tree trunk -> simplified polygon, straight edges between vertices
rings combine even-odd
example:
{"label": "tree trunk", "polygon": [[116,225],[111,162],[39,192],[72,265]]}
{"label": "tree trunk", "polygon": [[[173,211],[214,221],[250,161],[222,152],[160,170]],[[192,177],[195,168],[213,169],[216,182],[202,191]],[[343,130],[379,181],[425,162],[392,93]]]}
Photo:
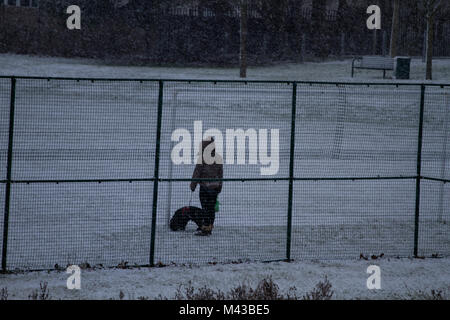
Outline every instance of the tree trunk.
{"label": "tree trunk", "polygon": [[372,54],[375,55],[377,54],[378,40],[377,28],[373,30],[372,41]]}
{"label": "tree trunk", "polygon": [[242,78],[246,78],[247,68],[247,35],[248,31],[247,24],[247,0],[241,0],[240,13],[240,69],[240,77]]}
{"label": "tree trunk", "polygon": [[392,25],[391,32],[390,51],[390,55],[392,58],[398,55],[398,43],[399,23],[399,0],[394,0],[393,6],[393,10]]}
{"label": "tree trunk", "polygon": [[434,19],[433,15],[430,15],[427,19],[427,29],[426,38],[427,36],[426,43],[426,80],[432,80],[432,64],[433,50],[434,28]]}
{"label": "tree trunk", "polygon": [[328,55],[328,46],[325,33],[325,26],[326,0],[312,0],[311,15],[311,37],[310,37],[312,53],[317,57],[324,58]]}

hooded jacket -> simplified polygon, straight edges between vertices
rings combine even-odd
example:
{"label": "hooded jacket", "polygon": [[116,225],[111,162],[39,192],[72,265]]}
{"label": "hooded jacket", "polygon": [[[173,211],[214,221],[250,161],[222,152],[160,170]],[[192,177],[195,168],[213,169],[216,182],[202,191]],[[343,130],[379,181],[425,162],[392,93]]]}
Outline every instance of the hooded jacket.
{"label": "hooded jacket", "polygon": [[[213,138],[208,138],[203,140],[201,144],[201,153],[198,158],[197,163],[192,176],[192,179],[223,179],[223,160],[221,156],[215,152],[215,146]],[[191,190],[195,190],[197,184],[209,189],[214,189],[220,193],[222,188],[222,181],[192,181],[190,186]],[[211,164],[207,164],[203,157],[205,149],[209,146],[208,150],[215,161]]]}

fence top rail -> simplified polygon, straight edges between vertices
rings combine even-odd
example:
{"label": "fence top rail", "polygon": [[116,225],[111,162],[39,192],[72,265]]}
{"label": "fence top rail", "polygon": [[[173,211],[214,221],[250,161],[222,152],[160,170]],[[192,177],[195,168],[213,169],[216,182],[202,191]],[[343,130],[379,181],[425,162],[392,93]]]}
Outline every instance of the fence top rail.
{"label": "fence top rail", "polygon": [[299,84],[322,85],[344,85],[367,86],[373,85],[390,86],[423,86],[446,87],[450,87],[450,82],[431,82],[415,81],[415,80],[404,82],[397,81],[395,82],[386,82],[368,81],[364,82],[358,81],[325,81],[289,80],[250,80],[228,79],[195,79],[151,78],[112,78],[78,77],[55,77],[33,76],[16,76],[12,75],[8,76],[4,75],[0,75],[0,79],[13,79],[36,80],[55,80],[103,82],[173,82],[196,83],[239,83],[243,84],[252,83],[281,84],[285,84],[289,85],[294,83]]}
{"label": "fence top rail", "polygon": [[[35,180],[31,179],[27,180],[0,180],[0,183],[27,184],[40,184],[79,183],[97,183],[120,182],[125,182],[129,183],[138,182],[152,182],[156,180],[160,182],[190,182],[194,181],[199,182],[213,181],[232,182],[241,182],[270,181],[274,182],[281,181],[287,181],[291,180],[291,177],[266,177],[260,178],[245,177],[243,178],[198,178],[194,179],[190,178],[150,178],[106,179],[54,179],[40,180],[42,179]],[[419,176],[357,176],[353,177],[350,176],[346,177],[292,177],[293,181],[350,181],[373,180],[404,180],[417,179]],[[450,181],[450,180],[428,177],[419,177],[424,179],[440,181],[445,183]]]}

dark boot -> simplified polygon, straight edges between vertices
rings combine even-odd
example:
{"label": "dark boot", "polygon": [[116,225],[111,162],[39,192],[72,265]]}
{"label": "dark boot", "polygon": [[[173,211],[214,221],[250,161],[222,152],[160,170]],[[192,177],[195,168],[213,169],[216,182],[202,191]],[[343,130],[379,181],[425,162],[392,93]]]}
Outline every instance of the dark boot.
{"label": "dark boot", "polygon": [[212,234],[212,230],[213,226],[211,225],[207,225],[209,226],[202,226],[195,234],[195,235],[200,236],[208,236]]}

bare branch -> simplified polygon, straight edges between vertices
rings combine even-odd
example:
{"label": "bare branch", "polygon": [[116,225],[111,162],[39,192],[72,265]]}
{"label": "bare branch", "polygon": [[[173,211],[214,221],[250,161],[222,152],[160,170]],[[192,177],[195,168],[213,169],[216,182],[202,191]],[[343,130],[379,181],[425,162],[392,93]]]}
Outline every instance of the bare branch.
{"label": "bare branch", "polygon": [[425,15],[427,19],[428,19],[434,16],[438,11],[442,3],[443,3],[442,0],[423,0],[423,2],[425,10]]}
{"label": "bare branch", "polygon": [[432,10],[433,12],[434,15],[438,10],[441,4],[442,4],[442,0],[435,0],[433,6]]}

